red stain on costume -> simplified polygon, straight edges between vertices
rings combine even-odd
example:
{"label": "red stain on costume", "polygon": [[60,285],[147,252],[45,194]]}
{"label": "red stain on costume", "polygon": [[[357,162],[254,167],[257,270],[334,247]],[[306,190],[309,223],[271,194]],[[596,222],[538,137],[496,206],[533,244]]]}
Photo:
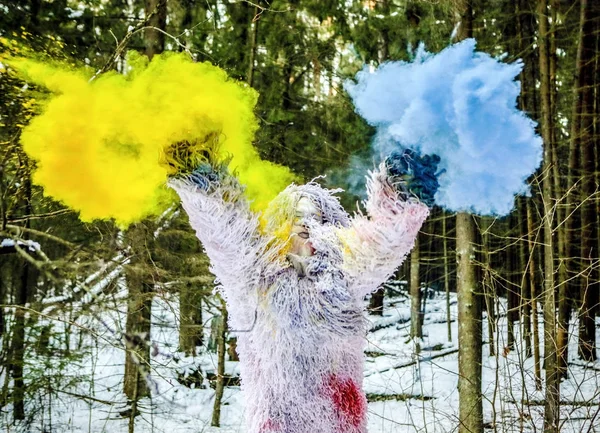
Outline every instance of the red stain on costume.
{"label": "red stain on costume", "polygon": [[270,419],[266,420],[268,421],[263,422],[259,429],[259,433],[277,432],[281,431],[281,427],[279,423]]}
{"label": "red stain on costume", "polygon": [[336,408],[340,413],[342,419],[354,427],[358,427],[364,419],[366,414],[366,399],[354,381],[348,378],[341,378],[331,374],[328,386],[331,397]]}

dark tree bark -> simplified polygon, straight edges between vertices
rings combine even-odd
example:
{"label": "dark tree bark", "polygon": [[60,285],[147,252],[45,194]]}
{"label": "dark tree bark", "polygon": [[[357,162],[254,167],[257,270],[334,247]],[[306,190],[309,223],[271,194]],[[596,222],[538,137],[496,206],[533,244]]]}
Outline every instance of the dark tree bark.
{"label": "dark tree bark", "polygon": [[596,45],[600,7],[597,2],[588,0],[581,0],[580,35],[580,47],[578,51],[578,79],[577,79],[580,111],[579,120],[579,135],[581,178],[581,256],[580,271],[582,280],[580,286],[579,342],[578,349],[579,356],[586,361],[593,361],[597,359],[596,348],[596,330],[595,321],[600,285],[596,271],[598,255],[597,242],[597,226],[598,222],[595,201],[592,197],[597,188],[595,176],[595,159],[593,129],[594,107],[594,89]]}
{"label": "dark tree bark", "polygon": [[385,295],[385,291],[384,287],[381,287],[375,291],[371,296],[369,300],[369,312],[371,315],[382,316],[383,314],[383,310]]}
{"label": "dark tree bark", "polygon": [[495,286],[491,270],[489,226],[486,219],[482,218],[481,222],[482,240],[482,259],[483,267],[482,280],[483,294],[485,302],[485,307],[487,315],[488,327],[488,337],[489,355],[493,357],[496,353],[495,333],[496,329],[495,299],[496,293]]}
{"label": "dark tree bark", "polygon": [[540,83],[541,109],[541,127],[544,144],[544,170],[546,174],[543,180],[544,223],[544,347],[546,378],[544,433],[559,432],[560,376],[558,367],[557,352],[556,314],[555,307],[556,303],[554,273],[554,254],[552,230],[553,205],[552,200],[552,150],[553,146],[552,119],[549,59],[549,51],[548,0],[538,0],[539,37]]}
{"label": "dark tree bark", "polygon": [[[595,56],[595,80],[594,84],[595,94],[595,101],[593,121],[594,135],[593,134],[595,152],[594,161],[596,161],[595,172],[596,184],[600,186],[600,56]],[[600,251],[600,223],[598,223],[596,232],[597,251]],[[596,215],[600,215],[600,195],[597,194],[595,202],[596,206]],[[596,51],[600,53],[600,37],[596,37],[597,44]],[[600,304],[595,314],[599,315]],[[600,280],[600,275],[598,275],[597,280]],[[597,25],[600,29],[600,24]]]}
{"label": "dark tree bark", "polygon": [[257,46],[257,41],[261,11],[258,6],[260,5],[260,0],[257,0],[255,4],[254,11],[250,24],[251,28],[249,34],[249,48],[248,71],[246,77],[246,81],[251,88],[252,88],[254,80],[255,62]]}
{"label": "dark tree bark", "polygon": [[[519,108],[534,119],[539,119],[539,93],[537,89],[539,62],[536,46],[536,30],[537,16],[535,3],[525,0],[516,0],[515,5],[518,47],[524,62],[524,66],[520,75],[521,89],[519,100]],[[525,210],[527,217],[527,244],[528,248],[527,259],[530,263],[528,270],[528,284],[532,290],[537,289],[538,285],[538,267],[535,265],[541,262],[537,259],[542,257],[536,245],[538,241],[534,241],[535,233],[533,232],[537,224],[534,216],[532,200],[528,200],[525,206]],[[533,184],[533,189],[539,189],[539,184]],[[537,332],[537,328],[533,331]]]}
{"label": "dark tree bark", "polygon": [[[124,377],[124,393],[133,402],[132,417],[136,415],[137,400],[142,397],[149,396],[150,392],[147,382],[150,366],[150,347],[151,313],[154,280],[152,273],[152,265],[150,261],[150,250],[154,242],[154,232],[147,221],[135,224],[129,228],[126,234],[132,253],[132,258],[126,269],[126,276],[128,291],[128,304],[126,324],[126,344],[127,352]],[[154,55],[162,53],[164,49],[164,32],[166,28],[167,0],[145,0],[145,11],[148,21],[147,25],[155,28],[146,30],[144,34],[145,53],[151,61]],[[133,417],[129,426],[133,429]]]}
{"label": "dark tree bark", "polygon": [[[481,300],[477,290],[476,272],[473,260],[475,256],[475,225],[472,215],[465,213],[460,213],[456,215],[457,279],[458,306],[459,378],[458,384],[459,394],[459,433],[483,433],[483,412],[481,387],[482,371],[482,339]],[[473,5],[471,0],[462,0],[459,6],[460,22],[457,34],[458,41],[473,37]]]}
{"label": "dark tree bark", "polygon": [[[370,314],[382,316],[385,296],[385,291],[383,287],[373,293],[369,302],[369,308]],[[380,64],[387,60],[389,55],[389,37],[387,29],[382,29],[379,36],[378,53],[378,62]],[[385,15],[389,13],[389,0],[382,0],[378,2],[377,7],[378,13]]]}
{"label": "dark tree bark", "polygon": [[25,387],[24,378],[25,348],[25,310],[21,307],[25,306],[27,298],[28,278],[30,265],[27,261],[23,261],[19,274],[19,280],[16,286],[15,301],[16,306],[15,315],[14,330],[11,347],[12,357],[12,365],[13,391],[12,396],[14,409],[13,414],[15,420],[25,420],[25,404],[24,400],[26,391]]}
{"label": "dark tree bark", "polygon": [[[507,286],[507,346],[510,350],[514,350],[515,336],[515,324],[518,320],[519,307],[518,300],[518,293],[516,290],[516,285],[514,280],[514,276],[516,272],[515,260],[517,256],[512,248],[506,247],[506,255],[505,257],[507,274],[506,276]],[[514,221],[514,218],[509,218]]]}
{"label": "dark tree bark", "polygon": [[[459,333],[458,337],[459,345],[459,417],[460,421],[459,433],[477,433],[483,431],[483,416],[481,390],[481,354],[482,339],[480,298],[477,293],[476,286],[475,266],[472,261],[475,255],[475,224],[471,215],[464,213],[459,213],[456,218],[457,252],[457,280]],[[473,36],[473,8],[470,0],[464,0],[459,10],[460,21],[456,40],[460,41]]]}
{"label": "dark tree bark", "polygon": [[520,80],[522,84],[519,101],[520,109],[528,114],[531,118],[536,119],[538,116],[538,99],[537,90],[535,84],[537,79],[536,74],[535,56],[536,54],[533,48],[535,45],[535,30],[534,25],[535,21],[535,11],[531,10],[532,4],[527,0],[516,0],[515,7],[518,45],[521,56],[524,60],[524,65],[520,75]]}
{"label": "dark tree bark", "polygon": [[[0,337],[4,342],[4,333],[6,324],[5,321],[5,309],[4,305],[10,304],[7,302],[8,288],[7,282],[3,278],[3,272],[2,265],[5,263],[0,263]],[[4,356],[0,356],[0,362],[4,362]]]}
{"label": "dark tree bark", "polygon": [[220,426],[221,405],[225,383],[225,365],[226,343],[226,339],[228,315],[225,303],[222,299],[220,299],[221,307],[222,320],[220,321],[219,332],[217,340],[217,354],[218,358],[217,369],[217,376],[215,390],[215,397],[211,425],[216,427]]}
{"label": "dark tree bark", "polygon": [[531,294],[530,302],[531,310],[533,342],[532,340],[534,363],[534,371],[536,386],[536,390],[542,390],[542,385],[540,359],[540,344],[538,320],[538,301],[539,295],[536,268],[538,265],[536,250],[536,244],[538,241],[536,234],[534,220],[533,204],[530,199],[527,203],[527,234],[529,269],[529,283]]}
{"label": "dark tree bark", "polygon": [[456,40],[461,41],[473,37],[473,0],[457,0],[456,3],[457,7],[458,23],[458,28],[456,34]]}
{"label": "dark tree bark", "polygon": [[[378,49],[378,59],[379,65],[389,59],[389,50],[390,38],[388,30],[384,28],[380,31]],[[376,9],[377,13],[384,16],[388,16],[390,12],[390,0],[379,0],[376,4]]]}
{"label": "dark tree bark", "polygon": [[180,290],[180,322],[179,345],[179,349],[189,356],[196,356],[196,347],[203,345],[202,301],[202,295],[199,288],[190,283],[182,286]]}
{"label": "dark tree bark", "polygon": [[146,16],[149,16],[147,26],[157,28],[155,29],[146,29],[144,35],[145,49],[145,53],[151,61],[154,55],[162,53],[164,49],[165,37],[164,32],[166,28],[167,8],[167,0],[145,0],[145,10]]}
{"label": "dark tree bark", "polygon": [[482,359],[482,330],[480,297],[476,290],[477,284],[473,259],[475,252],[473,240],[475,236],[475,228],[472,215],[460,212],[457,216],[457,254],[458,268],[457,272],[458,312],[459,331],[458,335],[459,349],[459,379],[458,383],[459,395],[459,432],[463,433],[483,432],[483,417],[481,387]]}
{"label": "dark tree bark", "polygon": [[410,254],[410,287],[411,309],[411,337],[417,341],[416,350],[418,354],[420,351],[420,345],[419,341],[422,337],[422,298],[420,272],[420,244],[423,242],[420,239],[421,235],[419,234],[415,240],[415,244]]}
{"label": "dark tree bark", "polygon": [[[552,25],[549,29],[548,40],[549,48],[549,70],[550,94],[551,118],[554,124],[558,122],[557,113],[557,89],[556,82],[558,61],[557,54],[557,39],[556,35],[557,29],[557,23],[560,0],[550,0],[550,14],[552,21]],[[551,128],[552,138],[552,158],[553,196],[557,199],[561,197],[564,191],[561,184],[560,167],[560,161],[557,140],[557,128]],[[564,221],[564,209],[561,205],[556,207],[556,223]],[[564,248],[564,239],[561,237],[565,235],[559,231],[557,244],[554,250],[560,254],[560,248]]]}
{"label": "dark tree bark", "polygon": [[[556,221],[559,225],[557,232],[555,249],[558,259],[557,265],[558,301],[557,342],[558,352],[558,367],[561,377],[567,377],[568,343],[569,322],[572,304],[569,292],[571,284],[568,280],[567,259],[568,261],[567,226],[574,221],[572,220],[563,225],[566,215],[566,208],[562,205],[557,205],[556,212]],[[556,80],[558,61],[556,54],[557,48],[557,18],[560,4],[559,0],[550,0],[552,26],[549,31],[550,56],[549,61],[551,116],[553,123],[557,123],[557,93]],[[561,164],[562,159],[558,156],[559,152],[556,132],[558,128],[552,128],[552,155],[553,195],[558,201],[562,198],[565,192],[561,174],[562,169]]]}
{"label": "dark tree bark", "polygon": [[448,244],[448,239],[447,220],[448,216],[445,210],[442,214],[442,228],[443,244],[444,280],[444,285],[446,297],[446,310],[447,332],[447,337],[449,342],[453,341],[452,340],[452,328],[451,324],[450,301],[450,283],[449,270],[448,259],[449,255]]}
{"label": "dark tree bark", "polygon": [[[16,263],[18,264],[17,271],[13,274],[18,277],[14,284],[15,290],[15,305],[16,303],[14,328],[11,345],[11,361],[13,384],[13,391],[12,395],[13,405],[13,415],[15,420],[25,420],[25,403],[26,385],[24,379],[24,369],[26,344],[25,337],[26,333],[25,312],[25,307],[30,295],[29,290],[31,284],[30,277],[30,262],[20,257]],[[29,215],[33,214],[32,199],[31,181],[26,162],[22,165],[28,173],[24,173],[23,186],[24,215]],[[30,228],[30,221],[28,218],[25,223],[25,228]],[[24,237],[27,238],[27,232],[24,232]]]}
{"label": "dark tree bark", "polygon": [[582,66],[585,61],[582,20],[584,18],[583,11],[583,4],[581,4],[580,13],[580,23],[575,70],[575,80],[573,88],[573,103],[570,126],[567,191],[564,230],[563,236],[565,245],[559,249],[562,254],[560,262],[559,275],[560,288],[559,293],[559,307],[558,340],[560,369],[562,376],[566,376],[568,353],[568,327],[571,311],[581,292],[581,280],[578,276],[581,264],[579,258],[581,242],[579,242],[581,225],[580,214],[576,209],[581,200],[581,158],[582,106],[585,92],[583,88],[585,78]]}
{"label": "dark tree bark", "polygon": [[525,356],[528,358],[532,356],[531,321],[531,291],[529,275],[530,257],[528,249],[527,232],[526,199],[521,196],[518,200],[518,210],[519,220],[518,224],[520,237],[519,248],[519,255],[520,285],[521,289],[520,298],[520,308],[522,324],[522,336],[525,346]]}
{"label": "dark tree bark", "polygon": [[[518,18],[517,23],[518,28],[519,48],[521,52],[527,52],[523,56],[525,63],[521,76],[522,87],[519,106],[533,118],[538,118],[538,105],[536,87],[536,78],[534,57],[535,53],[532,48],[535,44],[535,32],[533,24],[534,13],[531,9],[531,3],[525,0],[516,1]],[[566,284],[559,284],[559,314],[557,334],[558,347],[564,349],[560,352],[565,358],[564,366],[566,367],[566,351],[568,347],[564,342],[566,342],[568,323],[568,312],[569,306],[566,295]],[[557,62],[556,55],[550,54],[556,52],[555,24],[549,31],[548,37],[550,46],[549,67],[551,117],[555,122],[556,114],[556,74]],[[565,238],[566,234],[564,223],[558,230],[555,251],[558,255],[558,282],[566,281],[566,267],[564,259],[567,255]],[[557,146],[553,145],[551,150],[552,170],[552,197],[562,197],[563,189],[561,185]],[[529,270],[531,277],[524,280],[523,284],[528,286],[522,288],[522,293],[529,292],[531,299],[535,299],[531,292],[535,288],[535,269],[533,265],[536,261],[532,259]],[[557,222],[564,222],[564,206],[557,206],[556,210]],[[556,23],[557,5],[555,0],[551,0],[552,4],[551,13],[554,18],[552,23]],[[555,128],[551,128],[552,143],[556,143]],[[531,311],[532,303],[523,302],[526,311]],[[529,252],[525,256],[528,260],[533,258],[530,245]],[[542,380],[537,374],[536,379]],[[537,327],[532,331],[537,332]],[[530,209],[527,209],[528,217]],[[536,339],[534,346],[538,344]],[[535,316],[531,312],[531,317]],[[562,362],[560,357],[558,362]],[[537,315],[535,319],[537,324]]]}
{"label": "dark tree bark", "polygon": [[127,267],[126,278],[128,290],[128,303],[126,325],[126,341],[127,353],[125,365],[124,384],[124,392],[131,401],[136,402],[139,398],[149,396],[150,392],[146,381],[150,365],[150,343],[152,294],[153,288],[145,260],[146,250],[145,239],[154,233],[142,223],[138,223],[128,230],[127,235],[135,249],[131,262]]}
{"label": "dark tree bark", "polygon": [[179,46],[178,50],[182,51],[186,48],[191,50],[194,49],[198,51],[197,61],[204,60],[206,55],[205,47],[206,43],[206,38],[209,32],[208,28],[211,26],[207,21],[207,8],[211,7],[209,3],[203,1],[199,2],[195,0],[179,0],[180,5],[183,9],[183,14],[180,24],[180,28],[183,33],[182,39],[185,47]]}

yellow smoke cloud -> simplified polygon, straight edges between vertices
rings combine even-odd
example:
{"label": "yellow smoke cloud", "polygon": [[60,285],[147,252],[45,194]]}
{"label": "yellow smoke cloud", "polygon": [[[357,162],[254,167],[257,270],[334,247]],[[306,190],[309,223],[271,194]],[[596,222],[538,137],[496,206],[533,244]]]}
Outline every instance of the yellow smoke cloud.
{"label": "yellow smoke cloud", "polygon": [[159,214],[172,199],[164,184],[173,168],[164,163],[164,151],[175,142],[199,142],[209,136],[218,136],[219,157],[231,157],[230,169],[235,170],[255,210],[261,210],[294,178],[288,169],[260,159],[251,142],[258,125],[253,111],[258,95],[252,88],[229,79],[224,71],[207,63],[194,63],[185,54],[167,53],[154,57],[151,63],[137,53],[130,53],[128,60],[131,69],[127,75],[106,73],[90,81],[91,72],[62,65],[53,65],[23,58],[7,60],[8,64],[31,81],[49,89],[53,94],[42,110],[23,131],[21,139],[25,151],[38,162],[33,181],[44,187],[45,192],[79,212],[83,221],[114,218],[119,225],[126,226],[147,216]]}

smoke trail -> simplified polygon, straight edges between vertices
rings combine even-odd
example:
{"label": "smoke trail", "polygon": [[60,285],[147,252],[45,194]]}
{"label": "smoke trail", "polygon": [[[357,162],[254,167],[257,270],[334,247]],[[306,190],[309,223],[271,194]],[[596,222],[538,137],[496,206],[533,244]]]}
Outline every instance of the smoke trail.
{"label": "smoke trail", "polygon": [[44,187],[45,192],[72,208],[80,211],[81,220],[114,218],[119,225],[125,226],[146,216],[159,214],[173,198],[164,185],[172,168],[165,161],[165,151],[175,142],[203,143],[210,139],[219,151],[219,158],[232,157],[230,167],[247,187],[247,194],[255,209],[261,209],[294,178],[288,169],[261,160],[251,143],[258,123],[252,111],[257,99],[256,91],[245,85],[229,79],[224,71],[207,63],[194,63],[183,54],[167,53],[154,57],[151,63],[137,53],[130,53],[128,60],[131,70],[127,75],[108,73],[90,82],[91,72],[57,64],[52,65],[24,58],[3,60],[31,81],[48,88],[53,94],[39,115],[22,132],[23,149],[38,163],[33,181]]}
{"label": "smoke trail", "polygon": [[487,54],[475,51],[475,40],[469,39],[450,47],[435,55],[420,47],[413,62],[390,62],[382,65],[372,74],[366,68],[357,74],[357,83],[347,82],[345,87],[353,99],[357,112],[378,130],[374,143],[375,150],[384,155],[403,147],[415,149],[427,154],[437,154],[442,158],[439,168],[447,170],[439,177],[440,187],[435,197],[436,204],[453,211],[468,211],[479,214],[506,215],[513,209],[514,194],[525,194],[529,191],[526,181],[542,161],[542,141],[534,130],[535,124],[515,107],[521,84],[513,80],[524,66],[520,61],[510,64],[500,62]]}

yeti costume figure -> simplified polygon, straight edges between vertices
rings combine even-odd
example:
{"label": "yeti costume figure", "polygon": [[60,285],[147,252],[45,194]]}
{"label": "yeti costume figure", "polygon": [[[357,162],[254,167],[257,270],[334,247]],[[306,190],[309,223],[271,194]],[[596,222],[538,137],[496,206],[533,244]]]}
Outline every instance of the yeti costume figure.
{"label": "yeti costume figure", "polygon": [[327,190],[313,182],[300,186],[293,184],[280,193],[261,217],[250,210],[243,188],[232,175],[204,170],[170,180],[170,185],[179,194],[192,226],[210,258],[211,266],[228,307],[230,328],[239,331],[237,348],[240,358],[241,380],[246,406],[246,432],[251,433],[365,433],[367,429],[367,400],[362,388],[366,323],[364,298],[389,278],[411,250],[419,230],[430,209],[414,196],[399,189],[388,173],[390,167],[383,162],[367,179],[366,215],[358,214],[350,218],[334,195],[338,190]]}

